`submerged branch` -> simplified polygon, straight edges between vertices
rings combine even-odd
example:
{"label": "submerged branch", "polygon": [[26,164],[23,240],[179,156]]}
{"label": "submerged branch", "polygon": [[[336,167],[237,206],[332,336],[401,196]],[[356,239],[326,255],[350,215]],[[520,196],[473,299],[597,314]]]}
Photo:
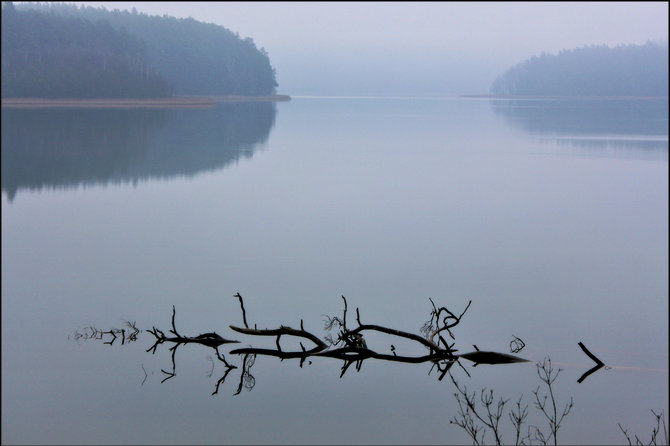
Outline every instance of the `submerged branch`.
{"label": "submerged branch", "polygon": [[583,350],[586,355],[593,360],[596,364],[595,366],[585,372],[577,381],[578,383],[582,383],[586,378],[606,365],[598,358],[594,354],[590,352],[582,342],[578,342],[579,347]]}
{"label": "submerged branch", "polygon": [[300,337],[308,339],[317,345],[320,349],[324,349],[328,347],[321,339],[309,332],[302,329],[298,330],[287,326],[282,326],[277,329],[256,329],[236,327],[231,325],[230,328],[235,331],[244,334],[256,336],[279,336],[284,335]]}

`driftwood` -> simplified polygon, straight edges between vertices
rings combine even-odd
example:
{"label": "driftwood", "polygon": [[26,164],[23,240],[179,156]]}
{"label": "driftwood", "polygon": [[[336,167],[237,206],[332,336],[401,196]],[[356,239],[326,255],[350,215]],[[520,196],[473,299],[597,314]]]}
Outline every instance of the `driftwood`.
{"label": "driftwood", "polygon": [[[243,388],[250,390],[256,381],[250,371],[257,356],[277,357],[281,360],[297,359],[301,368],[308,359],[317,358],[335,358],[343,361],[339,377],[344,376],[353,363],[359,372],[364,360],[373,359],[402,363],[432,363],[429,374],[437,368],[438,380],[442,380],[454,364],[470,375],[461,363],[461,359],[473,362],[475,367],[480,364],[505,364],[531,362],[526,359],[506,353],[480,350],[475,344],[473,352],[458,353],[454,342],[450,343],[445,339],[455,340],[454,330],[471,305],[470,300],[461,313],[456,313],[443,306],[439,307],[429,298],[432,307],[429,320],[425,322],[420,330],[421,335],[376,324],[362,323],[359,308],[355,310],[355,327],[347,323],[348,305],[346,298],[342,296],[344,307],[341,316],[326,317],[325,328],[329,334],[322,338],[307,330],[301,319],[299,328],[282,325],[276,328],[259,328],[254,324],[253,329],[248,323],[243,297],[238,293],[233,296],[239,300],[243,326],[229,325],[231,330],[241,335],[275,339],[275,348],[243,347],[230,350],[228,354],[242,357],[240,380],[236,394],[240,393]],[[212,331],[193,336],[182,336],[175,326],[176,309],[173,305],[170,336],[154,326],[147,331],[155,337],[155,343],[145,351],[155,354],[160,344],[171,343],[172,371],[160,370],[167,375],[163,382],[176,375],[175,354],[179,347],[188,344],[199,344],[214,350],[216,356],[227,369],[217,383],[213,394],[216,394],[230,372],[238,367],[229,362],[219,348],[227,344],[240,343],[239,340],[227,339]],[[377,333],[400,339],[422,347],[426,352],[414,355],[400,354],[392,343],[388,351],[379,351],[369,347],[365,336],[369,333]],[[111,345],[120,333],[124,344],[126,332],[116,329],[105,332],[92,328],[85,334],[91,338],[102,339],[104,334],[111,334],[114,338],[105,344]],[[579,379],[579,383],[605,365],[580,342],[579,345],[585,353],[595,361],[596,365]],[[525,346],[525,342],[514,335],[510,345],[510,353],[519,353]],[[283,338],[298,340],[300,349],[283,349],[279,342]],[[139,331],[133,324],[128,325],[134,329],[131,336],[134,341]]]}
{"label": "driftwood", "polygon": [[525,362],[531,362],[528,360],[511,355],[502,353],[487,351],[480,351],[476,345],[473,345],[476,351],[469,353],[458,355],[459,358],[467,359],[475,363],[474,366],[481,364],[497,364]]}
{"label": "driftwood", "polygon": [[[364,361],[370,359],[404,363],[432,363],[431,371],[437,367],[438,377],[441,381],[455,363],[469,374],[458,360],[465,359],[480,364],[503,364],[529,361],[522,358],[503,353],[480,351],[475,346],[476,352],[458,354],[454,343],[447,343],[444,334],[455,340],[453,331],[470,306],[471,300],[461,313],[457,314],[445,307],[439,307],[430,299],[432,307],[430,318],[420,330],[424,336],[375,324],[361,323],[360,309],[356,309],[356,327],[350,328],[347,324],[348,305],[346,298],[342,296],[344,308],[341,316],[327,317],[325,328],[329,331],[336,331],[335,335],[328,334],[324,339],[305,329],[302,319],[299,328],[281,325],[277,328],[251,328],[248,322],[243,297],[238,292],[233,296],[239,300],[244,327],[230,325],[231,330],[243,335],[275,338],[275,348],[244,347],[231,350],[228,354],[242,357],[242,370],[236,396],[244,388],[250,390],[256,382],[250,370],[257,356],[277,357],[281,360],[298,359],[300,368],[310,358],[335,358],[343,361],[339,377],[344,376],[353,363],[359,372]],[[212,394],[216,394],[230,372],[238,367],[231,365],[219,349],[222,345],[241,341],[223,338],[214,331],[190,337],[181,335],[175,325],[176,310],[173,305],[171,336],[166,336],[164,332],[154,326],[147,331],[155,337],[155,343],[146,351],[155,353],[160,344],[172,342],[172,371],[160,370],[167,375],[163,382],[176,375],[175,354],[180,345],[199,344],[214,349],[217,357],[226,367],[225,373],[218,381]],[[412,356],[398,354],[392,343],[388,352],[380,352],[369,348],[364,335],[371,332],[375,332],[410,341],[422,346],[427,353]],[[281,337],[298,339],[300,350],[283,350],[280,344]],[[515,342],[525,345],[516,335]],[[302,341],[310,341],[306,348]]]}
{"label": "driftwood", "polygon": [[[245,348],[233,350],[230,354],[258,354],[278,357],[283,359],[298,358],[305,358],[310,356],[338,358],[350,361],[372,358],[396,362],[419,363],[423,362],[456,361],[461,357],[477,363],[494,364],[525,362],[529,360],[502,353],[479,351],[475,345],[476,352],[458,355],[454,345],[447,343],[441,333],[446,332],[454,339],[451,329],[457,325],[471,304],[471,300],[459,317],[445,307],[438,307],[430,300],[433,307],[430,320],[425,323],[421,331],[427,335],[425,337],[415,334],[374,324],[365,324],[361,322],[359,308],[356,309],[356,321],[358,326],[350,329],[347,325],[347,315],[348,307],[346,298],[342,296],[344,308],[342,317],[329,317],[326,325],[326,329],[339,328],[337,338],[327,337],[325,342],[315,335],[305,330],[302,319],[299,330],[283,325],[276,329],[268,329],[248,328],[242,297],[239,293],[235,295],[240,301],[245,328],[230,325],[231,329],[239,333],[257,336],[276,336],[277,349]],[[428,350],[428,354],[417,356],[402,356],[396,354],[395,347],[391,344],[391,353],[381,353],[368,348],[363,335],[366,331],[377,332],[417,342]],[[307,351],[301,343],[301,351],[282,351],[279,342],[280,336],[293,336],[308,339],[316,345]]]}

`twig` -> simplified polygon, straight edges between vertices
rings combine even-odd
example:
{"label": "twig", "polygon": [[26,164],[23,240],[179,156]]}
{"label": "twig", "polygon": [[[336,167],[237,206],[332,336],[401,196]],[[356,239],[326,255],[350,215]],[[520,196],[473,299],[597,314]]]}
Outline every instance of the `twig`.
{"label": "twig", "polygon": [[246,328],[249,328],[246,318],[246,313],[244,308],[243,301],[242,297],[239,292],[237,293],[236,293],[234,297],[237,297],[239,300],[243,317],[243,321]]}
{"label": "twig", "polygon": [[586,348],[586,347],[582,342],[578,342],[578,344],[585,354],[591,358],[597,365],[604,366],[605,364],[598,358]]}
{"label": "twig", "polygon": [[605,365],[602,361],[589,351],[586,347],[581,341],[577,343],[587,356],[593,360],[597,364],[595,366],[585,372],[577,381],[578,383],[582,383],[585,379],[593,373],[597,371]]}
{"label": "twig", "polygon": [[513,336],[514,340],[510,341],[510,349],[511,353],[519,353],[525,346],[525,342],[521,339],[514,335]]}

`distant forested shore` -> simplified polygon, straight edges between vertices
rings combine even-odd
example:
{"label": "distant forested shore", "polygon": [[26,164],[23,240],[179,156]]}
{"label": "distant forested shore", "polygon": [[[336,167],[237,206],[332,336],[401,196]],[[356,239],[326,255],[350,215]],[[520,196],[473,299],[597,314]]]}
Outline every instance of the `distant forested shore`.
{"label": "distant forested shore", "polygon": [[605,46],[589,46],[568,50],[564,50],[555,55],[543,53],[540,57],[535,56],[511,68],[497,78],[490,87],[491,96],[534,96],[557,97],[569,96],[576,97],[668,97],[668,46],[649,42],[643,45],[622,45],[612,48]]}
{"label": "distant forested shore", "polygon": [[131,98],[135,99],[168,98],[175,96],[217,96],[220,100],[250,96],[277,99],[275,71],[265,50],[257,47],[251,38],[244,39],[222,26],[166,16],[152,16],[134,11],[107,10],[103,7],[78,7],[71,4],[2,2],[2,73],[1,84],[2,98],[41,98],[45,104],[52,100]]}

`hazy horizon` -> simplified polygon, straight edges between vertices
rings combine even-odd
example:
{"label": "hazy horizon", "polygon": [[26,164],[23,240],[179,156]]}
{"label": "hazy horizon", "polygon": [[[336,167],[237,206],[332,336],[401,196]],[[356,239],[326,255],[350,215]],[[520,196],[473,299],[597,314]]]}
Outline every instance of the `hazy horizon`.
{"label": "hazy horizon", "polygon": [[439,3],[409,2],[394,3],[208,2],[72,2],[111,9],[133,10],[153,15],[166,15],[217,24],[254,40],[258,48],[265,48],[277,72],[278,92],[293,95],[345,95],[416,96],[486,93],[497,76],[512,66],[532,56],[590,45],[642,44],[651,41],[667,44],[668,24],[668,6],[666,2],[566,3]]}

